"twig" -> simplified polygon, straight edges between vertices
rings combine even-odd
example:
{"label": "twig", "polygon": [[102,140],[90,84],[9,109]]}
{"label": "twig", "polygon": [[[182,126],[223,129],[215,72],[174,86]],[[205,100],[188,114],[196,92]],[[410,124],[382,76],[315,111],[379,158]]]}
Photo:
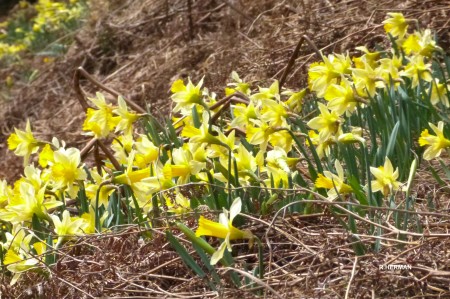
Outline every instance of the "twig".
{"label": "twig", "polygon": [[[104,90],[112,95],[117,98],[122,95],[121,94],[103,84],[96,79],[85,70],[81,66],[75,71],[74,78],[74,87],[78,100],[85,111],[89,106],[86,101],[85,95],[80,86],[79,80],[81,75],[87,79],[96,86]],[[129,99],[124,97],[125,102],[133,109],[138,112],[143,114],[147,114],[147,111]]]}
{"label": "twig", "polygon": [[355,260],[353,266],[351,276],[349,281],[347,287],[345,295],[345,297],[343,298],[347,299],[349,294],[350,289],[352,281],[354,277],[357,263],[358,259],[358,256],[355,256]]}
{"label": "twig", "polygon": [[274,289],[264,282],[263,281],[248,273],[239,269],[228,267],[227,267],[222,270],[224,270],[224,274],[230,271],[234,271],[252,280],[256,283],[262,286],[268,290],[273,293],[273,294],[276,298],[283,299]]}
{"label": "twig", "polygon": [[279,89],[281,90],[285,82],[287,77],[297,58],[301,47],[305,39],[308,43],[314,50],[319,59],[320,58],[323,57],[322,56],[320,52],[316,46],[307,35],[302,35],[298,43],[285,68],[279,83]]}

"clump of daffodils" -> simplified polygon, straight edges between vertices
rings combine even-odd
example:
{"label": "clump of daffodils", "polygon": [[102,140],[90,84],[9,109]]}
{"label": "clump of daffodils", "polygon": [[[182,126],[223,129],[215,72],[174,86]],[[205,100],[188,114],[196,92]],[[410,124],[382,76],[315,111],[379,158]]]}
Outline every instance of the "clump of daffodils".
{"label": "clump of daffodils", "polygon": [[[57,33],[71,26],[71,24],[79,22],[86,10],[86,5],[85,0],[58,1],[54,0],[39,0],[33,5],[24,0],[19,2],[19,9],[6,21],[0,24],[0,59],[5,58],[17,58],[20,53],[33,47],[34,42],[40,39],[43,34],[47,36],[53,33]],[[28,15],[33,15],[26,25],[21,24]]]}
{"label": "clump of daffodils", "polygon": [[[429,89],[431,107],[444,110],[449,106],[447,84],[431,76],[431,56],[438,48],[428,32],[408,33],[409,21],[400,14],[389,14],[384,28],[406,53],[402,58],[395,51],[375,52],[359,46],[360,56],[350,57],[348,53],[323,55],[322,61],[311,64],[308,74],[308,88],[293,90],[281,87],[277,79],[263,86],[253,86],[234,71],[222,97],[204,87],[203,79],[176,80],[171,86],[173,108],[167,129],[158,131],[150,116],[133,111],[126,98],[111,99],[99,92],[88,98],[89,107],[81,130],[92,139],[88,146],[82,150],[68,146],[56,137],[49,141],[39,139],[28,121],[24,129],[16,128],[8,139],[8,148],[24,160],[24,175],[12,184],[0,180],[0,220],[9,227],[3,236],[2,250],[5,255],[3,263],[14,276],[14,283],[23,272],[42,266],[42,259],[35,258],[36,254],[44,254],[73,241],[76,236],[98,233],[124,222],[147,223],[161,213],[183,219],[199,204],[223,211],[216,222],[200,215],[196,237],[207,236],[224,239],[217,250],[212,253],[211,264],[217,264],[227,250],[232,251],[231,241],[239,239],[253,240],[257,233],[239,229],[233,221],[239,213],[263,211],[278,205],[278,190],[314,189],[327,194],[327,199],[332,201],[339,197],[349,201],[365,189],[346,167],[353,156],[343,160],[339,153],[340,148],[348,146],[366,150],[378,136],[369,137],[366,128],[355,126],[351,119],[362,117],[358,112],[370,108],[371,102],[378,92],[398,89],[406,80],[413,88],[422,85]],[[385,198],[400,190],[399,171],[386,156],[383,165],[368,165],[366,181],[372,192],[381,192]],[[428,124],[432,131],[423,130],[418,142],[425,148],[424,159],[429,160],[437,157],[450,147],[450,142],[443,121]],[[31,232],[36,224],[45,227],[52,241],[42,243]],[[265,191],[257,201],[248,191],[252,188]],[[224,188],[222,199],[214,196],[218,188]],[[85,157],[92,154],[95,162],[86,162]],[[184,187],[202,185],[198,190],[193,187],[187,193]],[[304,133],[299,132],[298,122],[303,124]],[[22,240],[19,246],[13,239]],[[311,162],[313,155],[317,169]]]}

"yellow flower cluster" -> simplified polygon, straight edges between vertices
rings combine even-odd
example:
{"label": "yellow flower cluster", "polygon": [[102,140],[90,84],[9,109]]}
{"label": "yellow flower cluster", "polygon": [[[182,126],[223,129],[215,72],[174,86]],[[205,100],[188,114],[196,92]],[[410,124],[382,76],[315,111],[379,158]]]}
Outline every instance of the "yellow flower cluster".
{"label": "yellow flower cluster", "polygon": [[[0,220],[10,225],[7,240],[14,236],[27,245],[15,246],[9,240],[1,245],[7,256],[4,263],[16,275],[39,265],[32,257],[30,250],[41,252],[69,241],[72,236],[99,232],[104,223],[105,228],[112,227],[111,219],[120,219],[121,210],[124,206],[132,221],[145,221],[160,210],[176,214],[191,210],[191,200],[180,187],[189,183],[202,184],[213,193],[211,185],[224,186],[229,198],[226,204],[213,203],[209,205],[219,209],[227,207],[216,222],[201,217],[196,235],[217,237],[225,240],[213,255],[210,263],[215,264],[222,258],[226,249],[231,250],[231,239],[254,239],[252,233],[236,228],[232,223],[243,207],[241,198],[232,193],[240,187],[264,188],[270,196],[276,195],[275,188],[295,188],[304,167],[302,161],[311,159],[299,138],[309,140],[305,143],[317,153],[319,160],[331,156],[334,144],[358,143],[365,147],[367,143],[362,128],[346,125],[346,120],[360,109],[370,106],[374,96],[381,90],[398,87],[403,80],[409,80],[414,88],[423,80],[429,85],[431,103],[440,107],[448,107],[447,86],[431,78],[429,54],[438,48],[432,41],[414,32],[416,46],[409,46],[406,21],[397,13],[385,21],[386,29],[400,45],[400,38],[407,38],[403,44],[404,50],[411,49],[404,62],[393,51],[371,52],[365,47],[358,48],[363,54],[352,59],[347,55],[331,54],[323,57],[323,62],[311,64],[309,71],[309,90],[325,101],[313,104],[321,113],[313,118],[307,116],[308,135],[297,132],[296,122],[303,121],[300,116],[306,104],[307,88],[297,91],[281,88],[278,81],[271,82],[270,86],[254,89],[234,71],[222,99],[203,86],[203,78],[198,82],[176,80],[172,85],[173,115],[167,128],[158,131],[150,116],[132,111],[124,98],[118,96],[117,103],[110,103],[101,92],[91,98],[83,126],[86,135],[93,137],[96,166],[85,165],[82,158],[90,151],[66,147],[65,143],[55,138],[50,142],[40,140],[35,137],[28,122],[24,131],[18,129],[8,138],[8,146],[16,155],[24,157],[25,175],[11,186],[3,180],[0,185]],[[334,170],[325,170],[314,178],[300,178],[312,188],[326,189],[330,200],[353,194],[355,185],[346,181],[344,168],[339,159],[334,159]],[[400,189],[399,172],[392,164],[389,158],[385,157],[383,166],[366,168],[373,178],[367,185],[374,192],[382,192],[385,197]],[[425,152],[425,159],[436,157],[450,145],[450,141],[444,137],[442,122],[437,127],[430,123],[436,137],[425,130],[419,140],[420,145],[429,146]],[[40,223],[56,234],[55,241],[31,244],[30,228],[36,223]],[[77,215],[72,215],[64,206],[74,199],[82,207]],[[144,122],[145,132],[136,123]],[[98,153],[101,149],[107,158]]]}
{"label": "yellow flower cluster", "polygon": [[[8,20],[0,24],[3,33],[0,34],[0,58],[5,57],[16,57],[18,53],[30,48],[35,40],[39,38],[39,34],[46,34],[57,31],[66,27],[71,22],[73,22],[81,18],[85,10],[84,0],[57,1],[53,0],[38,0],[36,4],[32,5],[25,1],[21,1],[19,6],[20,10]],[[34,10],[35,16],[30,20],[30,24],[23,24],[24,17],[20,15],[21,11],[27,10]]]}

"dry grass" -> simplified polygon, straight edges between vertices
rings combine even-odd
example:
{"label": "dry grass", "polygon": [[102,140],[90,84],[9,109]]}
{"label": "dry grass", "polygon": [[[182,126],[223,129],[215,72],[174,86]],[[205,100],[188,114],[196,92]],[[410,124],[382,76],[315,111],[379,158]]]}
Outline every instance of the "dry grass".
{"label": "dry grass", "polygon": [[[30,118],[36,133],[47,140],[56,135],[72,146],[82,147],[87,141],[80,129],[84,116],[72,88],[72,76],[77,66],[82,66],[104,84],[144,105],[158,116],[170,111],[169,88],[175,78],[189,76],[196,80],[205,75],[205,85],[220,94],[232,70],[238,71],[245,80],[260,84],[279,78],[300,37],[306,33],[323,52],[343,52],[364,44],[370,48],[385,41],[380,22],[388,11],[400,11],[437,31],[441,46],[446,50],[450,44],[449,21],[450,2],[444,1],[358,1],[354,0],[304,1],[245,0],[239,1],[193,1],[190,14],[185,1],[159,1],[153,0],[129,1],[109,0],[96,3],[87,25],[76,33],[76,41],[65,56],[44,67],[39,58],[29,57],[26,65],[0,70],[0,82],[9,74],[35,68],[39,70],[39,77],[30,84],[18,82],[4,97],[0,104],[1,145],[0,176],[13,180],[21,175],[21,160],[8,153],[4,143],[13,126],[24,127],[25,118]],[[260,288],[269,297],[297,298],[302,297],[338,298],[395,297],[449,297],[450,279],[448,244],[448,217],[449,194],[432,185],[433,179],[423,174],[415,188],[420,200],[416,206],[416,224],[423,226],[424,236],[407,235],[404,241],[397,240],[398,233],[384,223],[382,252],[356,257],[352,248],[353,237],[341,227],[337,217],[327,206],[321,214],[309,216],[291,216],[251,220],[248,225],[265,243],[266,275]],[[82,298],[87,297],[155,298],[254,297],[258,290],[232,288],[226,269],[219,271],[222,285],[217,291],[211,291],[205,282],[212,277],[200,279],[184,265],[174,250],[166,242],[161,229],[154,228],[152,241],[141,241],[138,227],[127,227],[117,233],[80,238],[74,246],[61,252],[61,258],[49,277],[30,272],[18,285],[10,288],[8,276],[1,277],[1,295],[6,298]],[[307,65],[314,59],[314,50],[304,45],[287,80],[287,86],[298,88],[305,85]],[[234,252],[239,254],[238,265],[257,263],[256,249],[243,244],[236,246]],[[379,267],[386,264],[407,264],[413,266],[411,271],[382,271]],[[373,246],[375,239],[368,234],[360,237],[367,248]],[[357,222],[362,233],[369,231],[370,224],[364,218]],[[88,81],[81,81],[84,89],[92,94],[96,90]],[[419,214],[430,211],[430,202],[441,214]],[[196,224],[191,218],[190,227]]]}

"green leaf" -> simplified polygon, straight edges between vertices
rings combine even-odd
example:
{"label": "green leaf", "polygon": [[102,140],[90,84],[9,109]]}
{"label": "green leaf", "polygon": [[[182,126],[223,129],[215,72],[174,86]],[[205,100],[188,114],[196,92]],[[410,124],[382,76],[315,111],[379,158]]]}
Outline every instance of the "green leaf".
{"label": "green leaf", "polygon": [[199,277],[204,278],[206,274],[205,273],[202,269],[194,260],[189,254],[185,247],[180,244],[170,231],[166,231],[166,237],[168,241],[169,241],[171,245],[177,252],[180,256],[183,262],[195,272]]}
{"label": "green leaf", "polygon": [[386,156],[389,157],[391,156],[395,146],[397,140],[397,136],[400,125],[400,121],[397,121],[397,122],[394,127],[389,138],[389,140],[386,149]]}

